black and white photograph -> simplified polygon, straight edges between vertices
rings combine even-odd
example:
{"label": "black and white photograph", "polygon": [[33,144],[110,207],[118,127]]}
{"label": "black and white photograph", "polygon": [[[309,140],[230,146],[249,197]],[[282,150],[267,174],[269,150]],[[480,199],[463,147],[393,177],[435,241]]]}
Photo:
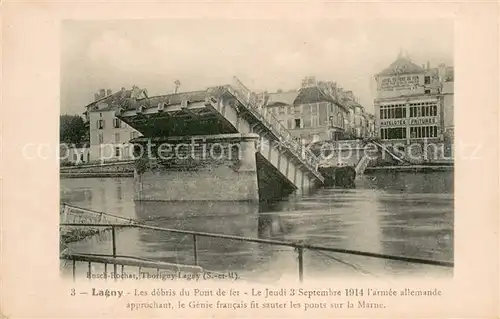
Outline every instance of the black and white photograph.
{"label": "black and white photograph", "polygon": [[498,318],[498,168],[499,6],[494,1],[319,1],[255,2],[104,1],[24,2],[5,0],[1,5],[0,142],[0,318]]}
{"label": "black and white photograph", "polygon": [[274,283],[285,281],[307,282],[311,278],[364,278],[382,280],[389,278],[454,278],[454,152],[458,147],[454,141],[454,79],[453,22],[447,19],[358,21],[341,19],[294,22],[283,20],[135,20],[63,21],[61,25],[60,140],[60,274],[72,280],[135,276],[142,280],[240,281]]}

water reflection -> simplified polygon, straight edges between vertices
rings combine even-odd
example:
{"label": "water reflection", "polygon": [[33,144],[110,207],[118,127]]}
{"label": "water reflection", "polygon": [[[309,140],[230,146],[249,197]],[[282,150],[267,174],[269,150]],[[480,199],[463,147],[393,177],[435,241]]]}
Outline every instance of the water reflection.
{"label": "water reflection", "polygon": [[[258,236],[258,205],[250,203],[228,202],[135,202],[137,218],[141,220],[148,220],[148,223],[159,227],[189,230],[211,233],[217,233],[254,238]],[[170,262],[172,258],[181,263],[192,263],[194,258],[193,248],[194,244],[193,236],[156,231],[138,230],[135,242],[138,246],[138,250],[150,257],[154,257]],[[197,240],[198,259],[201,264],[221,270],[221,265],[226,264],[232,269],[240,264],[244,265],[251,262],[254,258],[253,249],[255,245],[247,242],[206,237],[199,236]]]}
{"label": "water reflection", "polygon": [[[426,174],[404,173],[387,173],[363,176],[354,189],[325,188],[301,197],[293,197],[279,202],[256,204],[236,202],[133,202],[133,179],[61,179],[61,200],[70,202],[75,205],[135,218],[154,226],[251,237],[269,238],[290,241],[299,241],[322,246],[441,260],[453,260],[453,174],[444,172]],[[297,272],[296,254],[291,248],[215,238],[197,237],[198,261],[205,268],[219,271],[230,270],[255,274],[265,274],[276,277]],[[311,251],[305,251],[305,275],[357,275],[369,273],[384,274],[437,273],[438,268],[370,258],[328,253],[322,254]],[[194,262],[194,244],[192,236],[136,229],[118,231],[118,253],[190,264]],[[83,252],[98,252],[109,253],[111,245],[108,238],[103,238],[98,242],[88,241],[74,244],[72,249]]]}
{"label": "water reflection", "polygon": [[130,218],[136,217],[133,199],[134,190],[133,187],[133,180],[129,178],[79,178],[77,179],[61,179],[60,192],[60,198],[61,202],[67,202],[77,206],[104,212],[111,213]]}

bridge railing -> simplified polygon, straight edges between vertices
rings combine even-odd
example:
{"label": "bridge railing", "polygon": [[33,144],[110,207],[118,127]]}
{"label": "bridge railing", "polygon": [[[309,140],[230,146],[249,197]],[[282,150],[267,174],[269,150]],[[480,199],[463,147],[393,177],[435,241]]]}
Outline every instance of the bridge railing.
{"label": "bridge railing", "polygon": [[135,220],[116,215],[100,212],[95,211],[71,205],[66,203],[62,203],[61,208],[60,215],[60,219],[62,223],[90,223],[103,224],[112,222],[115,223],[135,223]]}
{"label": "bridge railing", "polygon": [[[411,263],[430,265],[450,268],[455,266],[453,262],[432,260],[427,259],[376,253],[345,249],[319,246],[307,244],[299,242],[289,242],[270,239],[266,239],[246,237],[212,233],[185,230],[165,228],[140,224],[101,224],[61,223],[60,227],[104,227],[111,228],[112,232],[112,255],[92,255],[106,258],[110,257],[115,259],[100,262],[113,264],[114,272],[117,272],[117,258],[140,259],[140,258],[128,256],[121,256],[117,255],[117,247],[116,230],[126,228],[136,228],[148,230],[166,232],[192,236],[193,252],[194,267],[199,267],[198,248],[198,238],[201,237],[215,238],[265,244],[276,246],[284,246],[294,248],[298,258],[298,270],[299,280],[303,282],[304,266],[303,257],[305,249],[321,253],[327,252],[345,254],[356,256],[360,256]],[[79,254],[67,254],[60,258],[64,259],[85,261],[89,262],[89,270],[90,268],[90,262],[97,260],[93,259],[88,259],[89,254],[83,259],[78,257]],[[73,265],[73,277],[75,273],[75,268]],[[336,259],[332,257],[332,259],[342,262],[340,259]],[[136,266],[142,266],[139,263],[135,263]],[[185,268],[191,265],[184,265]]]}
{"label": "bridge railing", "polygon": [[281,143],[301,158],[312,171],[317,172],[319,160],[312,151],[308,149],[296,141],[291,133],[271,112],[267,112],[263,106],[264,105],[259,105],[258,95],[246,87],[238,78],[234,77],[232,86],[231,87],[233,90],[232,94],[236,96],[239,100],[244,102],[246,107],[258,118],[263,122],[265,126],[273,132],[279,138]]}

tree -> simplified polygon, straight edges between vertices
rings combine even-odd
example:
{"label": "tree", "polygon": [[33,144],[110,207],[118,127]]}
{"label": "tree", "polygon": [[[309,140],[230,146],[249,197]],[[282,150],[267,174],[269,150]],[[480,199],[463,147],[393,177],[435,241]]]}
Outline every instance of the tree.
{"label": "tree", "polygon": [[60,115],[60,143],[67,143],[74,144],[79,148],[83,142],[88,140],[88,125],[84,122],[83,118],[77,115]]}

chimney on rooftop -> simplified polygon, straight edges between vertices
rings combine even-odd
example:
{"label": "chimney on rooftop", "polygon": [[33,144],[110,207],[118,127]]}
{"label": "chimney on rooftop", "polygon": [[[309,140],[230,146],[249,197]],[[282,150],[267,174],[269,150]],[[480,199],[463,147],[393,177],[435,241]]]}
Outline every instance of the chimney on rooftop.
{"label": "chimney on rooftop", "polygon": [[99,94],[98,93],[94,93],[94,99],[95,101],[99,100]]}
{"label": "chimney on rooftop", "polygon": [[176,94],[181,84],[179,80],[175,80],[174,84],[175,84],[174,94]]}
{"label": "chimney on rooftop", "polygon": [[438,67],[438,73],[439,81],[442,82],[444,81],[445,77],[445,75],[446,67],[444,63],[440,63]]}
{"label": "chimney on rooftop", "polygon": [[308,76],[310,77],[305,77],[302,81],[302,86],[303,88],[308,87],[315,86],[317,84],[316,80],[314,76]]}
{"label": "chimney on rooftop", "polygon": [[104,98],[106,95],[105,89],[100,89],[99,92],[99,96],[100,98]]}
{"label": "chimney on rooftop", "polygon": [[112,90],[111,89],[107,89],[106,94],[108,96],[112,94]]}

